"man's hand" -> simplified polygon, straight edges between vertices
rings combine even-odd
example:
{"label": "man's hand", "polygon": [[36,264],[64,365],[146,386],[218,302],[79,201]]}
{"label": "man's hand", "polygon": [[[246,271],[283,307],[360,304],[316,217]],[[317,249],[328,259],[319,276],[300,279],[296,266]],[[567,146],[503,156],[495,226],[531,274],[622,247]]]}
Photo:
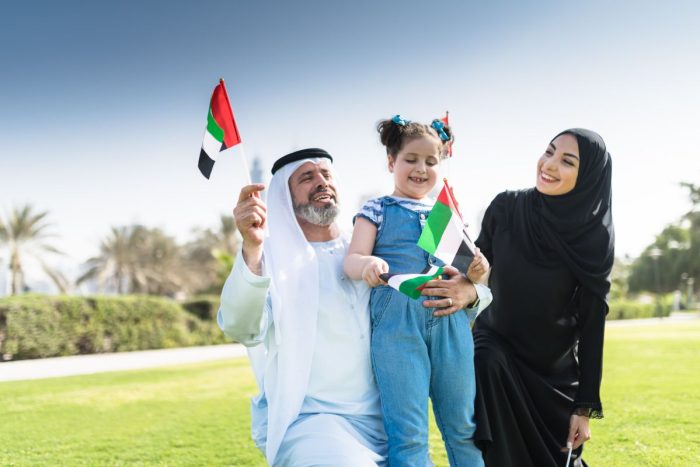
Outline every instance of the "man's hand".
{"label": "man's hand", "polygon": [[446,280],[438,279],[427,282],[422,291],[422,295],[427,296],[445,297],[437,300],[424,300],[423,305],[429,308],[433,307],[441,309],[434,311],[434,316],[445,316],[456,312],[474,303],[478,297],[474,286],[469,280],[455,268],[451,266],[443,266],[443,272],[450,278]]}
{"label": "man's hand", "polygon": [[238,202],[233,211],[234,218],[238,229],[243,239],[242,249],[243,253],[243,257],[251,272],[260,275],[262,274],[262,255],[263,249],[264,231],[266,219],[266,206],[260,197],[259,192],[265,189],[265,184],[254,184],[243,187],[240,193]]}
{"label": "man's hand", "polygon": [[387,273],[389,270],[388,264],[383,260],[377,257],[370,256],[365,260],[366,262],[362,270],[362,279],[372,288],[384,283],[384,281],[380,278],[380,274]]}
{"label": "man's hand", "polygon": [[488,261],[484,255],[480,251],[477,247],[475,256],[470,265],[467,271],[467,275],[470,280],[474,283],[484,283],[490,269],[490,265]]}
{"label": "man's hand", "polygon": [[563,452],[568,452],[569,447],[574,450],[580,447],[580,446],[591,438],[591,434],[589,426],[589,417],[581,415],[572,414],[570,418],[570,427],[566,446],[560,450]]}

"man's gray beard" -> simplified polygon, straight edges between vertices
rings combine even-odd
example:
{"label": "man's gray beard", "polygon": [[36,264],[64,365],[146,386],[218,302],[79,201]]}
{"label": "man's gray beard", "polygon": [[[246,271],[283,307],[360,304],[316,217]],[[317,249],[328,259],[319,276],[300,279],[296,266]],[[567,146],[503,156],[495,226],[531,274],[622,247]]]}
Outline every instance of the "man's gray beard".
{"label": "man's gray beard", "polygon": [[314,225],[327,226],[334,222],[338,214],[339,210],[337,204],[331,204],[325,207],[316,207],[309,203],[305,204],[298,204],[294,203],[294,211],[296,216]]}

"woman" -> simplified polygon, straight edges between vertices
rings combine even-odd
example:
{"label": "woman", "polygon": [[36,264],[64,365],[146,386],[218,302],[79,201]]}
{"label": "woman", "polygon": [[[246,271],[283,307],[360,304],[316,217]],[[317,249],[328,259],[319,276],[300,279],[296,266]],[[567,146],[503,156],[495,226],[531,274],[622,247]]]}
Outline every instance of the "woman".
{"label": "woman", "polygon": [[538,162],[536,188],[498,194],[486,212],[477,244],[492,266],[489,282],[494,297],[492,305],[477,320],[475,327],[475,363],[477,379],[476,438],[482,448],[486,466],[564,466],[571,447],[573,465],[585,465],[581,459],[582,444],[590,438],[588,418],[603,418],[599,392],[602,370],[603,334],[607,310],[606,295],[611,287],[608,278],[614,260],[614,235],[611,211],[611,158],[601,137],[588,129],[569,129],[555,136]]}

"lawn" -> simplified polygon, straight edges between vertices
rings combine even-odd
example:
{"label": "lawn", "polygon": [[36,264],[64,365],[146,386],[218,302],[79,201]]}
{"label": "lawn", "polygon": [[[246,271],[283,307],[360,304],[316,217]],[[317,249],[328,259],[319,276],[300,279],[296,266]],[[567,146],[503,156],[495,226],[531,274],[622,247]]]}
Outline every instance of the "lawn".
{"label": "lawn", "polygon": [[[250,442],[248,399],[255,391],[255,385],[245,359],[165,368],[23,382],[0,383],[0,465],[264,465],[262,457]],[[607,330],[603,395],[606,419],[592,421],[593,437],[583,458],[592,466],[674,466],[697,465],[700,454],[700,423],[696,420],[700,409],[700,322],[655,326],[611,327]],[[433,423],[430,448],[437,466],[448,465]]]}

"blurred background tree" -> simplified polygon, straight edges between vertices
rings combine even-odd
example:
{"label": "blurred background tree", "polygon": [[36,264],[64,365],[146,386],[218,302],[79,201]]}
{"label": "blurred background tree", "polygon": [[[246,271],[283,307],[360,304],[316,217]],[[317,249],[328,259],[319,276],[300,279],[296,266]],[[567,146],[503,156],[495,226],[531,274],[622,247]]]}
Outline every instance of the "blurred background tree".
{"label": "blurred background tree", "polygon": [[114,290],[120,295],[127,290],[127,279],[130,273],[131,263],[131,252],[129,245],[131,232],[129,227],[112,227],[110,234],[101,241],[98,255],[87,260],[85,264],[88,270],[75,281],[79,285],[89,280],[94,280],[100,292],[104,292],[106,288]]}
{"label": "blurred background tree", "polygon": [[85,263],[86,270],[77,280],[77,285],[93,281],[100,292],[132,293],[169,296],[178,298],[201,293],[219,293],[239,246],[233,217],[221,215],[219,227],[212,229],[194,229],[194,239],[182,245],[158,228],[149,228],[142,225],[112,227],[110,234],[101,242],[100,253]]}
{"label": "blurred background tree", "polygon": [[688,183],[680,183],[688,191],[691,208],[676,224],[667,226],[630,266],[628,284],[630,293],[649,292],[658,294],[672,292],[678,290],[685,294],[685,302],[692,305],[695,301],[693,286],[700,277],[700,185]]}
{"label": "blurred background tree", "polygon": [[7,249],[9,257],[9,265],[11,276],[11,294],[14,295],[24,290],[24,267],[25,259],[30,258],[38,262],[42,269],[55,284],[62,293],[67,293],[70,284],[64,275],[47,264],[45,258],[47,254],[59,255],[63,254],[49,242],[55,235],[49,232],[52,224],[47,221],[48,211],[38,212],[29,204],[13,208],[5,218],[0,218],[0,246]]}
{"label": "blurred background tree", "polygon": [[226,278],[232,266],[239,244],[236,227],[233,217],[228,215],[221,215],[218,229],[199,229],[195,231],[195,238],[184,246],[183,259],[189,273],[188,281],[193,294],[219,294]]}

